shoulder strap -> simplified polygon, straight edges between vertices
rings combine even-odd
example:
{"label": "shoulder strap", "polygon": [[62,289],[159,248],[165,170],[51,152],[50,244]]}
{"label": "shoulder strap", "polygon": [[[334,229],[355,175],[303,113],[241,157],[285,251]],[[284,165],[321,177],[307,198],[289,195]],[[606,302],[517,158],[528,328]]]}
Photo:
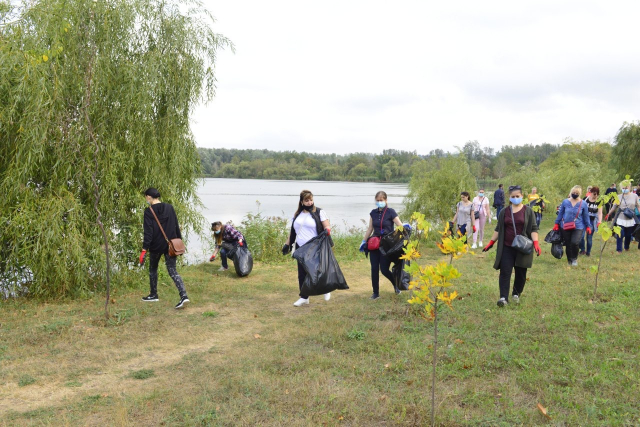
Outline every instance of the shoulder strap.
{"label": "shoulder strap", "polygon": [[152,205],[150,205],[149,208],[151,211],[162,233],[164,237],[166,242],[169,242],[169,240],[157,216],[152,207]]}
{"label": "shoulder strap", "polygon": [[383,220],[387,210],[387,207],[385,207],[385,210],[383,212],[380,223],[380,233],[382,236],[383,232],[383,228],[382,226]]}
{"label": "shoulder strap", "polygon": [[581,199],[580,204],[578,208],[576,216],[574,220],[574,221],[577,220],[577,219],[580,214],[583,200],[582,201]]}
{"label": "shoulder strap", "polygon": [[514,230],[514,235],[517,235],[517,228],[516,230],[514,215],[513,210],[513,206],[510,206],[510,211],[512,219],[512,223]]}

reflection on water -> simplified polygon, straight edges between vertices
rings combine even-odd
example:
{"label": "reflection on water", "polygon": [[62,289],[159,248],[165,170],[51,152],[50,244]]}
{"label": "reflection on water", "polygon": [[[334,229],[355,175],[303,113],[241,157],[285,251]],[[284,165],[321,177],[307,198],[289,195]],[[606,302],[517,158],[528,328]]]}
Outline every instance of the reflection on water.
{"label": "reflection on water", "polygon": [[[266,216],[280,216],[290,219],[295,211],[299,198],[299,193],[304,189],[310,190],[314,195],[315,204],[326,211],[334,229],[346,230],[352,227],[364,227],[368,224],[369,212],[375,208],[375,194],[378,190],[387,192],[389,206],[401,210],[403,200],[408,190],[406,184],[337,182],[309,181],[255,180],[229,179],[205,179],[198,192],[199,197],[204,206],[202,213],[209,223],[216,221],[226,222],[231,221],[238,226],[246,213],[259,211]],[[195,236],[190,236],[188,261],[193,262],[200,262],[209,251],[208,247],[203,248],[203,243]]]}

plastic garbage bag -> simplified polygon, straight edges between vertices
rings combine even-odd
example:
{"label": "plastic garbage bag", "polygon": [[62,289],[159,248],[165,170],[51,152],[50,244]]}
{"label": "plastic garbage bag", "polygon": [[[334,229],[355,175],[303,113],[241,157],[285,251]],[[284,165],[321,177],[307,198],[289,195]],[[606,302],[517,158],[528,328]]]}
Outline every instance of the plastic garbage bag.
{"label": "plastic garbage bag", "polygon": [[394,284],[395,288],[399,289],[404,291],[409,290],[409,283],[411,279],[410,274],[405,271],[404,268],[406,265],[410,265],[410,261],[406,260],[398,260],[392,268],[392,275],[394,279]]}
{"label": "plastic garbage bag", "polygon": [[321,295],[337,290],[345,290],[349,288],[336,259],[333,253],[331,237],[324,231],[299,248],[293,253],[293,257],[300,262],[306,272],[306,276],[300,291],[301,294],[310,296]]}
{"label": "plastic garbage bag", "polygon": [[236,272],[239,277],[244,277],[250,274],[252,270],[253,266],[253,259],[252,255],[248,249],[244,246],[238,246],[235,250],[233,258],[233,262],[234,266]]}
{"label": "plastic garbage bag", "polygon": [[402,230],[398,229],[394,230],[394,231],[383,236],[380,241],[380,253],[385,256],[389,258],[397,258],[403,253],[403,249],[405,245],[405,242],[409,239],[411,232],[403,227]]}
{"label": "plastic garbage bag", "polygon": [[557,242],[553,243],[551,249],[551,253],[555,258],[560,259],[563,257],[563,247],[561,243]]}
{"label": "plastic garbage bag", "polygon": [[559,231],[551,230],[546,236],[544,240],[545,242],[553,244],[554,243],[562,243],[562,233]]}

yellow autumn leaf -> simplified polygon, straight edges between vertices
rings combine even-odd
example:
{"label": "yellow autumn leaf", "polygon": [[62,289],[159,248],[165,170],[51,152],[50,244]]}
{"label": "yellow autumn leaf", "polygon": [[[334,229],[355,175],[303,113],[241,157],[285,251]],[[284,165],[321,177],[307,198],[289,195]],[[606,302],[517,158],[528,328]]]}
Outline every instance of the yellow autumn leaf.
{"label": "yellow autumn leaf", "polygon": [[47,55],[43,55],[42,58],[44,62],[47,62],[49,58],[48,57]]}

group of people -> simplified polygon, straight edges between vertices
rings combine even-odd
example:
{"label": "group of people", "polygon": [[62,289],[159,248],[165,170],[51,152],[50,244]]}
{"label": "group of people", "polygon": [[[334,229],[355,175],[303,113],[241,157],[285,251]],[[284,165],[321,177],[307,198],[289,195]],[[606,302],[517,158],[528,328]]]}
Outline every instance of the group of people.
{"label": "group of people", "polygon": [[[472,200],[468,192],[461,192],[453,221],[461,235],[473,234],[471,248],[481,248],[485,252],[496,246],[497,252],[494,268],[499,270],[499,293],[498,306],[503,307],[511,301],[518,303],[526,282],[527,270],[532,267],[534,252],[538,257],[541,252],[538,235],[545,200],[533,188],[525,204],[522,188],[517,185],[508,187],[509,205],[505,207],[505,195],[502,183],[494,194],[497,224],[487,245],[483,246],[485,224],[492,221],[489,199],[482,188]],[[603,208],[608,210],[605,220],[610,219],[623,230],[617,238],[617,251],[629,250],[631,238],[640,222],[640,200],[628,179],[620,183],[621,193],[615,197],[610,206],[605,206],[597,186],[589,187],[583,199],[581,186],[573,186],[569,196],[559,206],[553,230],[561,231],[569,264],[576,267],[579,254],[590,256],[592,246],[592,236],[603,220]],[[150,279],[150,293],[143,301],[158,301],[157,286],[157,269],[160,258],[164,255],[168,271],[180,294],[180,301],[175,308],[180,308],[189,302],[183,281],[176,270],[176,257],[168,254],[168,240],[181,236],[176,215],[172,205],[161,202],[158,190],[150,187],[144,194],[149,205],[144,211],[144,235],[143,250],[140,256],[140,264],[144,263],[148,251],[150,255],[149,275]],[[369,214],[368,226],[359,249],[369,257],[371,271],[372,301],[380,298],[380,273],[391,282],[395,293],[400,294],[401,290],[397,287],[390,266],[400,260],[383,254],[379,247],[380,239],[400,227],[411,230],[410,224],[403,224],[395,210],[388,205],[386,192],[380,190],[375,196],[375,207]],[[332,233],[328,213],[315,205],[312,191],[302,190],[288,236],[283,248],[283,255],[304,245],[323,232]],[[228,269],[227,255],[234,245],[247,245],[244,236],[232,226],[216,222],[212,224],[216,247],[211,262],[220,254],[222,262],[221,270]],[[303,265],[298,261],[299,298],[293,305],[297,307],[309,304],[309,296],[301,292],[306,274]],[[159,234],[161,223],[167,236]],[[328,302],[332,294],[326,293],[323,298]],[[511,278],[515,272],[515,278],[511,289]],[[615,183],[607,192],[615,191]]]}

